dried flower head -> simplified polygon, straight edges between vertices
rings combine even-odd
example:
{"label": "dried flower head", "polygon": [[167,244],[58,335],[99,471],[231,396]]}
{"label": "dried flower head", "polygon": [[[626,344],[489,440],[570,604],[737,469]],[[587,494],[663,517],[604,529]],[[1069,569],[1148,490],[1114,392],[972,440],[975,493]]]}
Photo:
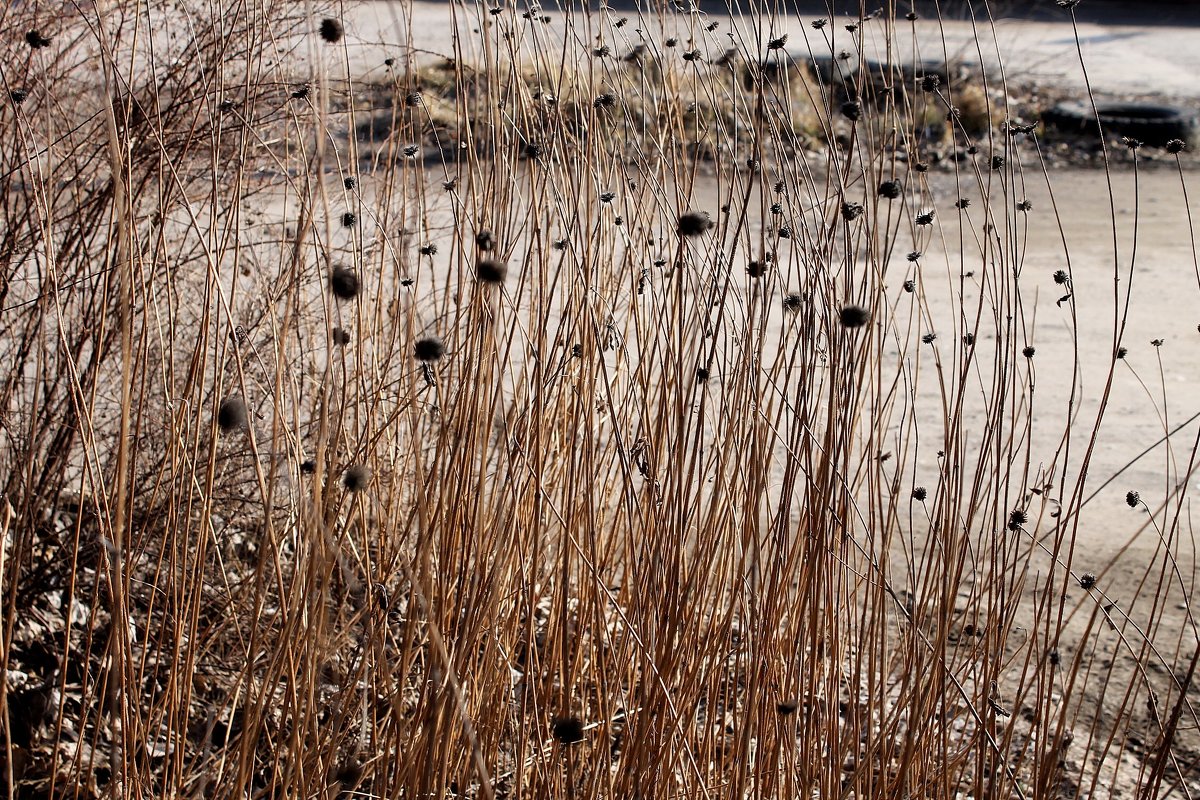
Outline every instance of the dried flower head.
{"label": "dried flower head", "polygon": [[315,473],[316,465],[315,461],[311,459],[305,459],[299,466],[300,474],[310,475]]}
{"label": "dried flower head", "polygon": [[332,341],[335,345],[343,347],[347,346],[351,341],[352,337],[350,332],[340,327],[334,327],[331,332]]}
{"label": "dried flower head", "polygon": [[361,287],[359,276],[352,270],[343,266],[337,266],[332,270],[329,280],[330,289],[337,298],[343,300],[349,300],[354,298],[359,294]]}
{"label": "dried flower head", "polygon": [[1136,508],[1140,501],[1140,496],[1138,492],[1134,491],[1129,491],[1126,495],[1126,504],[1132,508]]}
{"label": "dried flower head", "polygon": [[768,263],[765,259],[761,260],[756,259],[748,262],[746,270],[749,277],[753,279],[757,279],[762,277],[767,273],[768,267]]}
{"label": "dried flower head", "polygon": [[908,293],[911,293],[915,291],[915,281],[912,279],[906,279],[902,285],[903,290]]}
{"label": "dried flower head", "polygon": [[901,196],[902,190],[900,182],[896,180],[888,180],[882,182],[878,189],[878,194],[887,199],[895,199]]}
{"label": "dried flower head", "polygon": [[925,344],[932,344],[936,339],[936,333],[928,332],[922,335],[922,342]]}
{"label": "dried flower head", "polygon": [[368,467],[362,464],[356,464],[349,467],[343,475],[342,480],[343,487],[349,492],[359,492],[365,490],[371,479],[371,473]]}
{"label": "dried flower head", "polygon": [[344,28],[342,24],[339,20],[332,18],[324,18],[320,24],[319,28],[319,32],[322,39],[331,44],[339,42],[344,37]]}
{"label": "dried flower head", "polygon": [[1001,170],[1005,166],[1006,160],[1004,156],[1000,155],[994,155],[991,159],[991,168],[994,170]]}
{"label": "dried flower head", "polygon": [[841,214],[846,221],[851,221],[861,216],[864,210],[861,204],[850,202],[844,202],[841,207]]}
{"label": "dried flower head", "polygon": [[924,92],[931,93],[936,92],[940,86],[940,77],[936,74],[927,74],[922,78],[921,87]]}
{"label": "dried flower head", "polygon": [[423,101],[423,97],[421,91],[414,91],[409,93],[405,97],[405,105],[408,107],[416,107],[422,105]]}
{"label": "dried flower head", "polygon": [[1126,136],[1127,137],[1122,137],[1122,142],[1127,149],[1132,150],[1137,150],[1142,146],[1143,142],[1135,138]]}
{"label": "dried flower head", "polygon": [[928,493],[925,487],[917,486],[912,491],[912,498],[919,502],[923,502],[927,499]]}
{"label": "dried flower head", "polygon": [[1027,199],[1022,200],[1017,202],[1016,207],[1017,211],[1022,212],[1027,212],[1033,209],[1033,202]]}
{"label": "dried flower head", "polygon": [[553,737],[562,744],[573,744],[584,740],[584,724],[578,717],[572,716],[558,717],[553,720],[551,728]]}
{"label": "dried flower head", "polygon": [[357,222],[357,215],[353,212],[344,212],[341,218],[342,226],[348,228],[353,227]]}
{"label": "dried flower head", "polygon": [[1079,580],[1079,584],[1084,590],[1089,590],[1095,587],[1097,580],[1096,576],[1091,573],[1084,573]]}
{"label": "dried flower head", "polygon": [[503,283],[507,275],[507,264],[501,261],[493,259],[485,259],[478,262],[476,266],[476,277],[481,283],[497,285]]}
{"label": "dried flower head", "polygon": [[495,245],[495,241],[493,235],[490,230],[479,230],[475,237],[476,246],[480,251],[489,252],[493,250]]}
{"label": "dried flower head", "polygon": [[612,202],[615,198],[615,192],[607,191],[602,193],[599,197],[600,202],[603,204],[608,204]]}
{"label": "dried flower head", "polygon": [[19,105],[23,103],[28,98],[28,91],[21,89],[15,89],[9,92],[10,99],[14,104]]}
{"label": "dried flower head", "polygon": [[1027,523],[1028,519],[1027,514],[1022,509],[1016,509],[1011,512],[1009,516],[1007,526],[1010,531],[1018,531]]}
{"label": "dried flower head", "polygon": [[841,325],[846,328],[857,328],[866,324],[869,320],[870,316],[868,311],[860,306],[851,304],[841,308],[839,312],[839,320]]}
{"label": "dried flower head", "polygon": [[794,312],[799,310],[802,305],[802,298],[800,294],[796,293],[789,293],[784,297],[782,302],[785,309]]}
{"label": "dried flower head", "polygon": [[976,338],[974,332],[968,332],[963,334],[962,339],[963,344],[969,347],[974,345]]}
{"label": "dried flower head", "polygon": [[217,422],[220,430],[227,433],[246,427],[248,422],[247,410],[244,401],[237,397],[230,397],[223,400],[218,407]]}
{"label": "dried flower head", "polygon": [[428,336],[418,339],[414,344],[413,352],[415,360],[425,363],[434,362],[440,359],[445,353],[445,346],[441,339],[435,336]]}
{"label": "dried flower head", "polygon": [[436,255],[438,251],[438,246],[434,243],[427,243],[419,247],[419,254],[429,256]]}
{"label": "dried flower head", "polygon": [[1168,153],[1173,154],[1178,154],[1186,149],[1186,143],[1181,139],[1171,139],[1166,143],[1165,148]]}
{"label": "dried flower head", "polygon": [[932,210],[925,212],[923,212],[917,215],[915,221],[918,226],[925,226],[932,225],[935,214],[936,213]]}
{"label": "dried flower head", "polygon": [[693,211],[688,211],[679,216],[677,230],[680,236],[693,237],[701,235],[713,227],[713,223],[708,213]]}
{"label": "dried flower head", "polygon": [[1027,358],[1032,358],[1035,354],[1035,347],[1030,345],[1031,346],[1025,346],[1022,351],[1023,356]]}
{"label": "dried flower head", "polygon": [[787,34],[784,34],[778,37],[770,39],[767,46],[768,50],[777,50],[781,49],[786,45],[788,38]]}
{"label": "dried flower head", "polygon": [[1116,356],[1117,359],[1124,359],[1128,352],[1127,348],[1123,346],[1117,347]]}
{"label": "dried flower head", "polygon": [[698,383],[706,383],[710,376],[709,370],[703,366],[696,369],[696,379]]}
{"label": "dried flower head", "polygon": [[851,121],[856,121],[860,119],[862,115],[862,106],[858,101],[852,100],[847,100],[841,104],[841,113]]}
{"label": "dried flower head", "polygon": [[959,198],[955,203],[955,208],[960,210],[964,210],[969,207],[970,203],[970,198]]}
{"label": "dried flower head", "polygon": [[814,30],[820,30],[826,27],[828,20],[821,18],[813,20],[810,24]]}
{"label": "dried flower head", "polygon": [[1062,269],[1058,269],[1053,274],[1053,279],[1056,284],[1063,285],[1067,283],[1069,279],[1068,273]]}
{"label": "dried flower head", "polygon": [[37,50],[47,47],[51,44],[51,38],[44,36],[39,30],[29,30],[25,36],[25,40],[31,49]]}
{"label": "dried flower head", "polygon": [[347,176],[343,181],[344,188],[347,190],[354,190],[358,184],[357,179],[353,176]]}
{"label": "dried flower head", "polygon": [[915,263],[921,258],[922,254],[920,251],[912,251],[906,255],[906,259],[908,262]]}

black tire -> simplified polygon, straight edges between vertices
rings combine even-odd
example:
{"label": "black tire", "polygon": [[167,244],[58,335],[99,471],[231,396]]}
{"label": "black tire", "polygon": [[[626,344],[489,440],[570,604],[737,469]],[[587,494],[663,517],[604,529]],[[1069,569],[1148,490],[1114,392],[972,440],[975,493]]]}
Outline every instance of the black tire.
{"label": "black tire", "polygon": [[1161,147],[1174,138],[1195,144],[1200,138],[1200,119],[1195,112],[1177,107],[1145,103],[1098,103],[1095,114],[1089,104],[1081,102],[1068,102],[1042,112],[1042,121],[1048,127],[1064,133],[1098,138],[1103,135],[1130,137],[1148,145]]}

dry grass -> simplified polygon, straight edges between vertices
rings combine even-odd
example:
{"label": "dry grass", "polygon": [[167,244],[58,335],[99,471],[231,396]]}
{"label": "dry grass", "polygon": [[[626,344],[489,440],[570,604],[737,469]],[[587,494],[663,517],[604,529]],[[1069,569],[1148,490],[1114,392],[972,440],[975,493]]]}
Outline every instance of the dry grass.
{"label": "dry grass", "polygon": [[[454,6],[484,32],[449,64],[400,59],[382,83],[358,85],[347,43],[317,36],[326,10],[275,0],[230,9],[155,0],[60,14],[44,2],[7,6],[0,83],[28,97],[0,105],[0,324],[3,494],[2,778],[6,797],[1025,797],[1196,792],[1196,622],[1175,605],[1195,595],[1187,487],[1145,501],[1163,541],[1136,594],[1111,601],[1072,568],[1090,457],[1103,435],[1104,397],[1082,426],[1074,396],[1051,448],[1033,442],[1032,318],[1017,278],[1024,247],[1013,181],[1042,176],[1036,140],[1001,128],[1011,115],[979,86],[827,86],[804,67],[764,76],[757,66],[777,32],[766,14],[621,13],[575,9],[577,36],[565,42],[517,11]],[[955,174],[977,223],[940,260],[904,255],[935,248],[953,201],[934,194],[923,168],[928,149],[977,147]],[[1108,624],[1141,671],[1124,684],[1090,652]],[[1108,376],[1118,367],[1123,321],[1118,295]],[[907,36],[903,14],[862,21]],[[712,227],[688,234],[685,212],[708,212]],[[43,49],[19,41],[27,29],[51,38]],[[966,292],[957,275],[969,269],[983,290]]]}

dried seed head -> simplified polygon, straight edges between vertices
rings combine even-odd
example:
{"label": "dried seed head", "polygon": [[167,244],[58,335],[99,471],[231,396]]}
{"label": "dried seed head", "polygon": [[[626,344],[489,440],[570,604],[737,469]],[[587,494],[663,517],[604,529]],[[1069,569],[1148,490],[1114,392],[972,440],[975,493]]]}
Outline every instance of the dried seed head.
{"label": "dried seed head", "polygon": [[915,291],[915,281],[911,279],[906,279],[902,285],[903,290],[908,293],[911,293]]}
{"label": "dried seed head", "polygon": [[975,334],[972,332],[966,332],[962,337],[963,344],[969,347],[974,345],[975,341]]}
{"label": "dried seed head", "polygon": [[1186,149],[1186,145],[1184,141],[1180,139],[1171,139],[1166,143],[1165,148],[1169,154],[1178,154]]}
{"label": "dried seed head", "polygon": [[932,332],[928,332],[922,335],[922,342],[925,344],[932,344],[936,339],[936,334]]}
{"label": "dried seed head", "polygon": [[769,40],[767,46],[768,50],[777,50],[781,49],[785,46],[788,39],[787,33],[783,35]]}
{"label": "dried seed head", "polygon": [[710,375],[708,368],[700,367],[696,371],[696,379],[698,383],[703,383],[709,379]]}
{"label": "dried seed head", "polygon": [[969,207],[970,203],[970,198],[960,198],[955,202],[955,207],[960,210],[964,210]]}
{"label": "dried seed head", "polygon": [[852,121],[856,121],[860,119],[862,115],[862,105],[857,101],[849,100],[842,103],[840,108],[843,115]]}
{"label": "dried seed head", "polygon": [[900,182],[895,180],[889,180],[881,183],[878,190],[879,195],[887,199],[895,199],[901,196],[902,190]]}
{"label": "dried seed head", "polygon": [[14,104],[19,105],[23,103],[27,99],[28,95],[27,91],[22,89],[15,89],[10,92],[10,99]]}
{"label": "dried seed head", "polygon": [[320,23],[319,32],[322,39],[331,44],[339,42],[343,38],[344,32],[344,28],[341,22],[332,18],[326,18]]}
{"label": "dried seed head", "polygon": [[484,259],[477,263],[476,268],[476,277],[481,283],[498,285],[503,283],[507,275],[507,264],[501,261],[493,259]]}
{"label": "dried seed head", "polygon": [[248,421],[247,410],[244,402],[241,398],[230,397],[223,400],[218,408],[217,421],[219,428],[226,433],[246,427]]}
{"label": "dried seed head", "polygon": [[1128,491],[1126,497],[1126,503],[1132,508],[1136,508],[1140,501],[1140,496],[1138,492],[1134,491]]}
{"label": "dried seed head", "polygon": [[994,155],[991,159],[991,168],[994,170],[1001,170],[1005,165],[1006,161],[1004,156],[1000,155]]}
{"label": "dried seed head", "polygon": [[490,230],[480,230],[475,236],[476,248],[485,252],[489,252],[493,250],[495,245],[494,237]]}
{"label": "dried seed head", "polygon": [[357,215],[353,212],[344,212],[341,219],[343,227],[349,228],[354,226],[357,222]]}
{"label": "dried seed head", "polygon": [[615,107],[617,103],[615,95],[605,92],[596,96],[593,101],[593,107],[597,109],[611,109]]}
{"label": "dried seed head", "polygon": [[1063,285],[1067,283],[1069,279],[1067,272],[1060,268],[1053,273],[1053,279],[1056,284]]}
{"label": "dried seed head", "polygon": [[755,259],[749,262],[746,269],[748,276],[753,279],[757,279],[762,277],[767,273],[768,267],[768,261]]}
{"label": "dried seed head", "polygon": [[606,191],[600,195],[599,199],[602,204],[608,204],[612,202],[615,198],[615,193],[610,191]]}
{"label": "dried seed head", "polygon": [[552,735],[559,742],[563,744],[572,744],[584,740],[584,724],[577,716],[556,717],[552,723]]}
{"label": "dried seed head", "polygon": [[343,487],[349,492],[359,492],[365,490],[371,479],[371,473],[368,467],[362,464],[356,464],[349,467],[343,475],[342,480]]}
{"label": "dried seed head", "polygon": [[423,100],[422,93],[419,91],[414,91],[409,93],[405,97],[405,105],[408,107],[416,107],[421,105]]}
{"label": "dried seed head", "polygon": [[1028,522],[1027,514],[1023,510],[1017,509],[1011,512],[1007,524],[1008,529],[1012,531],[1017,531]]}
{"label": "dried seed head", "polygon": [[826,27],[828,20],[821,18],[813,20],[810,24],[814,30],[820,30]]}
{"label": "dried seed head", "polygon": [[1132,150],[1137,150],[1144,144],[1138,139],[1131,137],[1123,137],[1122,142],[1127,149]]}
{"label": "dried seed head", "polygon": [[1035,348],[1032,346],[1025,346],[1022,351],[1023,356],[1027,358],[1032,358],[1035,353]]}
{"label": "dried seed head", "polygon": [[307,83],[293,91],[290,95],[292,99],[304,100],[309,98],[311,90],[311,88]]}
{"label": "dried seed head", "polygon": [[921,258],[922,254],[920,251],[912,251],[906,255],[906,260],[912,263],[917,262]]}
{"label": "dried seed head", "polygon": [[802,298],[800,294],[796,293],[788,293],[783,299],[783,305],[786,310],[795,312],[801,308],[802,302]]}
{"label": "dried seed head", "polygon": [[921,87],[924,92],[931,93],[937,91],[940,85],[940,77],[935,74],[929,74],[924,76],[921,83]]}
{"label": "dried seed head", "polygon": [[354,190],[358,184],[357,179],[353,176],[349,176],[344,179],[343,183],[345,190]]}
{"label": "dried seed head", "polygon": [[698,237],[713,227],[713,223],[709,215],[705,212],[689,211],[680,215],[677,228],[679,235],[687,237]]}
{"label": "dried seed head", "polygon": [[310,475],[314,473],[316,468],[316,464],[314,460],[310,459],[307,459],[299,465],[300,474]]}
{"label": "dried seed head", "polygon": [[1079,584],[1084,590],[1089,590],[1095,587],[1097,580],[1096,576],[1091,573],[1084,573],[1079,580]]}
{"label": "dried seed head", "polygon": [[1032,201],[1027,199],[1023,199],[1016,204],[1017,211],[1023,212],[1027,212],[1032,210],[1033,206]]}
{"label": "dried seed head", "polygon": [[848,221],[852,221],[862,215],[863,211],[862,205],[850,202],[844,202],[841,208],[841,212],[844,219]]}
{"label": "dried seed head", "polygon": [[426,363],[437,361],[445,354],[445,346],[441,339],[435,336],[429,336],[418,339],[415,343],[413,352],[415,360]]}
{"label": "dried seed head", "polygon": [[359,276],[352,270],[343,266],[338,266],[333,269],[330,275],[329,282],[330,290],[340,300],[352,300],[359,294],[361,287]]}
{"label": "dried seed head", "polygon": [[927,488],[918,486],[912,490],[912,498],[919,502],[923,502],[928,498]]}
{"label": "dried seed head", "polygon": [[870,316],[868,311],[860,306],[851,304],[842,307],[839,313],[839,320],[841,325],[846,328],[857,328],[866,324],[869,320]]}
{"label": "dried seed head", "polygon": [[917,215],[915,221],[918,226],[925,226],[932,225],[935,213],[932,209],[931,211],[921,213]]}
{"label": "dried seed head", "polygon": [[41,31],[35,30],[29,30],[24,37],[26,42],[33,50],[41,49],[47,47],[51,44],[51,39],[42,35]]}
{"label": "dried seed head", "polygon": [[1116,355],[1116,359],[1124,359],[1128,353],[1127,348],[1121,346],[1117,348]]}
{"label": "dried seed head", "polygon": [[438,246],[434,243],[427,243],[419,247],[419,254],[429,256],[436,255],[438,251]]}
{"label": "dried seed head", "polygon": [[350,332],[340,327],[334,327],[331,333],[333,343],[338,346],[346,346],[351,342],[352,338]]}

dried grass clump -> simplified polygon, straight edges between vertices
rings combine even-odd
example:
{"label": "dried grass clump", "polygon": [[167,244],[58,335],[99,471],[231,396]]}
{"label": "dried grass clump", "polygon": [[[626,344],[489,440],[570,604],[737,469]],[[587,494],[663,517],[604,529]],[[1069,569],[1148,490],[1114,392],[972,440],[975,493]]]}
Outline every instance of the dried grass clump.
{"label": "dried grass clump", "polygon": [[[1036,133],[998,129],[1013,113],[965,85],[823,80],[807,67],[763,68],[802,42],[825,60],[841,48],[912,33],[894,13],[849,21],[790,23],[755,10],[576,11],[568,38],[532,9],[453,6],[477,32],[444,63],[422,63],[415,40],[391,43],[387,68],[352,61],[370,43],[348,5],[267,0],[241,15],[199,0],[117,0],[83,16],[29,2],[2,11],[18,46],[0,54],[8,102],[0,108],[0,400],[0,602],[0,787],[12,797],[652,797],[1055,797],[1197,793],[1197,648],[1191,607],[1196,574],[1188,510],[1196,446],[1171,435],[1162,484],[1119,489],[1114,506],[1154,532],[1138,563],[1091,553],[1081,521],[1095,489],[1091,460],[1124,434],[1107,420],[1110,387],[1140,362],[1117,312],[1104,348],[1102,392],[1082,383],[1080,319],[1097,319],[1094,276],[1065,260],[1040,274],[1057,300],[1057,346],[1028,282],[1025,193],[1041,176]],[[1050,408],[1039,393],[1058,362],[1072,400]],[[1116,255],[1118,288],[1134,277]]]}

